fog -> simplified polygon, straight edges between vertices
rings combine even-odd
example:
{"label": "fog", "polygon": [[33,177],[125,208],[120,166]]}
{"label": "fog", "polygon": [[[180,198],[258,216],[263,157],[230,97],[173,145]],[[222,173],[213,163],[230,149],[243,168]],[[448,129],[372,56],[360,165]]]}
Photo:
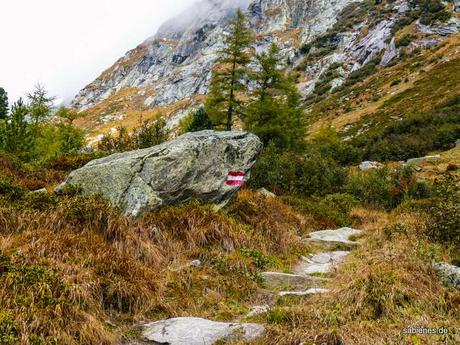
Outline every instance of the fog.
{"label": "fog", "polygon": [[69,101],[80,89],[93,80],[104,70],[109,67],[128,50],[133,48],[150,36],[154,35],[160,25],[168,19],[182,12],[191,5],[192,0],[66,0],[2,0],[0,19],[1,44],[0,53],[0,84],[9,94],[10,102],[30,91],[36,83],[41,83],[58,99]]}

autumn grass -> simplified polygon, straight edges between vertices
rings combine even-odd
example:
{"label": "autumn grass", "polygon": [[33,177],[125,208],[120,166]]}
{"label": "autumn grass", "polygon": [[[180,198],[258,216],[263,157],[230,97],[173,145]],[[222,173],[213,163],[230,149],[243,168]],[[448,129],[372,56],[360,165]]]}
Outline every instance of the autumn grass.
{"label": "autumn grass", "polygon": [[[179,207],[169,207],[136,221],[126,218],[99,197],[84,197],[72,192],[58,197],[45,194],[25,194],[14,201],[3,194],[0,198],[0,324],[0,344],[118,344],[123,340],[138,334],[138,321],[179,316],[199,316],[222,320],[230,320],[247,314],[249,305],[258,293],[260,279],[258,275],[261,268],[286,267],[307,251],[298,236],[303,233],[304,219],[280,201],[266,198],[250,191],[241,191],[230,209],[223,212],[195,202]],[[198,258],[202,263],[202,268],[192,268],[189,263]]]}
{"label": "autumn grass", "polygon": [[[137,220],[129,220],[99,197],[84,197],[72,190],[61,196],[42,193],[28,193],[27,184],[20,185],[22,177],[32,173],[45,186],[54,181],[4,157],[3,170],[23,190],[17,198],[2,193],[0,202],[0,344],[118,344],[140,335],[139,322],[181,316],[196,316],[225,321],[253,321],[265,324],[268,330],[265,336],[253,344],[363,344],[453,344],[459,341],[459,292],[441,286],[430,264],[435,259],[448,260],[449,250],[442,245],[428,242],[425,216],[408,213],[408,208],[400,207],[391,213],[354,206],[346,215],[351,226],[365,230],[365,235],[358,240],[363,244],[349,256],[330,285],[332,293],[320,296],[285,298],[273,298],[264,289],[260,275],[262,271],[289,271],[299,258],[312,251],[300,238],[315,229],[318,221],[334,222],[335,216],[319,219],[299,202],[289,199],[290,207],[279,198],[267,198],[249,190],[241,190],[227,209],[218,211],[211,207],[194,202],[178,207],[168,207]],[[446,339],[435,336],[407,336],[400,333],[407,326],[422,327],[446,327],[450,332]],[[246,315],[251,305],[267,304],[274,305],[270,312],[248,319]],[[197,268],[190,265],[191,260],[201,260],[201,267]]]}
{"label": "autumn grass", "polygon": [[[251,344],[315,344],[319,343],[336,344],[457,344],[460,339],[460,322],[457,317],[460,310],[460,293],[441,286],[431,264],[440,249],[427,241],[424,236],[424,222],[420,218],[406,214],[390,215],[380,212],[355,209],[352,213],[357,225],[366,231],[364,242],[346,261],[339,269],[338,274],[331,284],[332,291],[329,295],[279,302],[275,309],[264,316],[260,316],[257,320],[271,324],[268,336]],[[435,328],[442,327],[449,329],[449,335],[403,335],[403,329],[410,326]]]}

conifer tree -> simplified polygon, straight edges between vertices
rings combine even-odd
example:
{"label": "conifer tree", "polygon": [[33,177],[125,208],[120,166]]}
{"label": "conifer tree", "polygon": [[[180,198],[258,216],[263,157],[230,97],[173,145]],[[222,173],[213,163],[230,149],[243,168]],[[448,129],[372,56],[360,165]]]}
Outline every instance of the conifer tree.
{"label": "conifer tree", "polygon": [[27,117],[29,114],[29,109],[20,98],[16,103],[14,103],[11,110],[11,114],[8,119],[4,124],[2,128],[2,149],[8,152],[21,156],[27,155],[33,146],[34,138],[30,130],[30,127],[27,121]]}
{"label": "conifer tree", "polygon": [[230,32],[225,41],[225,48],[220,52],[220,56],[217,62],[217,67],[214,71],[206,104],[206,110],[210,117],[216,127],[223,126],[228,130],[232,130],[234,114],[240,113],[240,101],[238,100],[237,93],[246,91],[246,86],[243,81],[247,75],[247,66],[251,60],[247,50],[251,45],[253,41],[252,33],[248,26],[246,18],[242,11],[238,10],[236,14],[236,18],[230,23]]}
{"label": "conifer tree", "polygon": [[257,55],[256,58],[258,65],[258,69],[251,74],[251,78],[256,86],[253,93],[253,100],[249,105],[246,111],[245,123],[246,129],[258,135],[266,146],[271,143],[280,149],[287,150],[300,150],[303,146],[306,133],[306,128],[305,117],[301,105],[301,98],[296,86],[295,81],[291,75],[286,74],[285,70],[281,67],[282,63],[279,48],[273,43],[267,52]]}
{"label": "conifer tree", "polygon": [[28,94],[27,96],[29,103],[30,116],[33,124],[36,125],[41,122],[47,119],[51,114],[52,109],[55,98],[49,96],[47,91],[41,84],[37,84],[33,92]]}
{"label": "conifer tree", "polygon": [[7,93],[4,89],[0,87],[0,120],[5,120],[7,117],[9,112],[8,97]]}
{"label": "conifer tree", "polygon": [[204,130],[208,129],[212,129],[212,123],[205,109],[201,107],[193,114],[193,119],[187,131],[191,132],[195,132]]}

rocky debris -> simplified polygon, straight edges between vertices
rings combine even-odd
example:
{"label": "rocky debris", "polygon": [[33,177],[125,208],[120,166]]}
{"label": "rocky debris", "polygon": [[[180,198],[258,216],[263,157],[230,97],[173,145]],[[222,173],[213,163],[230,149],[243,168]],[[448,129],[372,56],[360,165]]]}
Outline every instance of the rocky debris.
{"label": "rocky debris", "polygon": [[314,283],[319,280],[315,278],[304,275],[285,273],[275,272],[264,272],[260,274],[263,280],[266,287],[273,289],[290,286],[291,287],[301,288],[310,287]]}
{"label": "rocky debris", "polygon": [[432,25],[425,25],[420,23],[420,21],[417,21],[417,26],[421,33],[430,35],[437,34],[441,36],[447,36],[455,34],[460,31],[460,19],[456,17],[452,17],[445,23],[439,23]]}
{"label": "rocky debris", "polygon": [[311,295],[322,294],[328,293],[331,290],[327,289],[316,288],[312,288],[305,291],[282,291],[277,294],[281,297],[292,296],[299,296],[299,297]]}
{"label": "rocky debris", "polygon": [[199,260],[194,260],[190,262],[190,266],[194,268],[201,268],[202,266],[202,262]]}
{"label": "rocky debris", "polygon": [[325,274],[329,273],[339,265],[351,252],[345,251],[335,251],[333,252],[329,252],[316,254],[311,256],[307,258],[303,257],[300,263],[295,267],[294,272],[300,275]]}
{"label": "rocky debris", "polygon": [[203,131],[194,133],[188,133],[176,139],[151,148],[116,154],[90,162],[86,166],[71,173],[67,180],[57,189],[58,192],[68,186],[78,187],[87,195],[101,195],[110,201],[113,205],[121,208],[126,214],[136,217],[145,212],[152,211],[164,206],[179,204],[195,199],[220,206],[224,206],[241,186],[228,180],[230,171],[249,177],[249,172],[262,148],[262,143],[255,135],[243,132],[225,132]]}
{"label": "rocky debris", "polygon": [[454,10],[455,12],[459,12],[460,14],[460,0],[454,0]]}
{"label": "rocky debris", "polygon": [[349,239],[355,236],[359,236],[362,234],[362,230],[357,230],[350,228],[346,227],[336,230],[328,230],[313,232],[309,234],[307,239],[311,241],[319,244],[330,245],[339,245],[354,246],[358,245],[358,242]]}
{"label": "rocky debris", "polygon": [[378,169],[382,167],[382,164],[378,162],[370,161],[364,161],[359,165],[359,169],[363,171],[365,171],[373,169]]}
{"label": "rocky debris", "polygon": [[264,188],[260,188],[257,192],[262,195],[269,198],[273,198],[277,196],[273,193]]}
{"label": "rocky debris", "polygon": [[261,305],[259,306],[253,306],[250,311],[247,315],[247,317],[251,317],[266,313],[271,309],[269,305]]}
{"label": "rocky debris", "polygon": [[42,188],[37,190],[31,192],[31,193],[36,194],[43,193],[47,194],[48,192],[46,188]]}
{"label": "rocky debris", "polygon": [[353,45],[349,49],[354,57],[355,61],[362,66],[366,65],[370,61],[377,57],[377,56],[381,51],[386,50],[390,48],[386,42],[392,37],[391,30],[393,23],[391,20],[382,20],[363,38],[361,39]]}
{"label": "rocky debris", "polygon": [[384,54],[380,63],[380,65],[384,66],[388,65],[391,61],[399,56],[399,52],[395,44],[395,38],[393,37],[390,42],[387,46]]}
{"label": "rocky debris", "polygon": [[460,289],[460,267],[452,265],[445,263],[435,263],[434,268],[438,271],[442,278],[442,283],[447,287],[454,287],[452,288]]}
{"label": "rocky debris", "polygon": [[433,156],[428,156],[417,158],[415,158],[407,160],[406,164],[410,165],[421,164],[419,163],[430,162],[437,162],[441,160],[441,155],[431,155]]}
{"label": "rocky debris", "polygon": [[250,340],[255,339],[263,335],[265,330],[264,326],[258,324],[246,323],[242,324],[238,323],[229,323],[212,321],[200,318],[188,317],[181,317],[172,319],[157,321],[144,326],[143,337],[147,340],[155,344],[170,345],[211,345],[221,340],[239,340],[237,339]]}

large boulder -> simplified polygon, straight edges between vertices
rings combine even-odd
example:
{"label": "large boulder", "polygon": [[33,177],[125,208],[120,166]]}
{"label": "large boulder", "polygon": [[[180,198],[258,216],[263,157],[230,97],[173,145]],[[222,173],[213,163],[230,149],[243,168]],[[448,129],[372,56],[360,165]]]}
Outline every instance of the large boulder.
{"label": "large boulder", "polygon": [[163,206],[179,204],[195,199],[221,206],[225,205],[249,176],[249,172],[262,148],[262,144],[256,135],[243,132],[225,132],[204,131],[193,133],[188,133],[173,140],[151,148],[116,154],[90,162],[85,166],[71,173],[68,178],[56,191],[60,191],[67,186],[79,187],[85,195],[99,194],[109,200],[112,204],[121,208],[126,214],[136,217],[145,212],[155,210]]}

